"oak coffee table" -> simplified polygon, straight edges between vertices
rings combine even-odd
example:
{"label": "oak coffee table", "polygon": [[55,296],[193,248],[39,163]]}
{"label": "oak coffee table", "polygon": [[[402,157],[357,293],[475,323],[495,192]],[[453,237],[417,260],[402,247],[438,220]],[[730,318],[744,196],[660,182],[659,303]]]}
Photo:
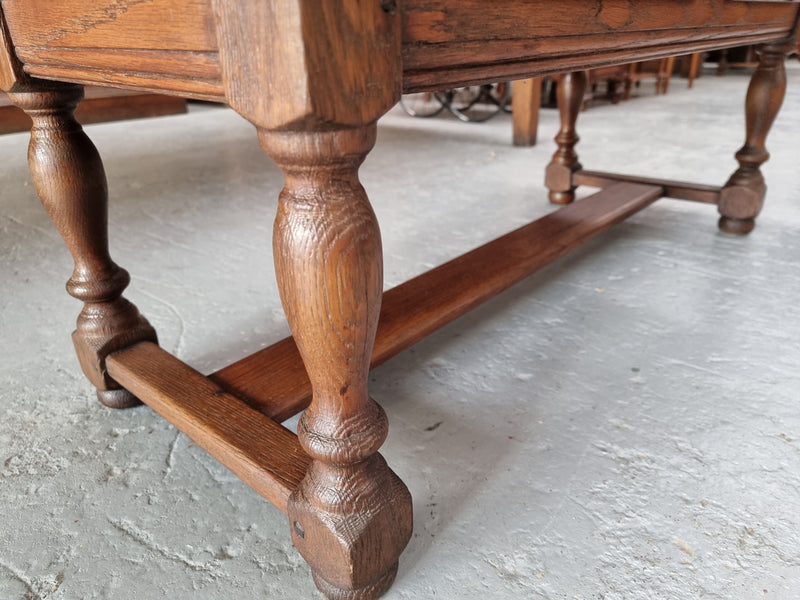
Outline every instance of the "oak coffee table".
{"label": "oak coffee table", "polygon": [[[330,599],[374,599],[390,586],[412,529],[411,495],[378,452],[388,432],[387,417],[367,393],[368,370],[663,196],[717,205],[721,230],[740,235],[752,230],[767,190],[759,166],[769,157],[764,143],[785,92],[784,55],[795,47],[799,5],[793,1],[675,0],[125,0],[0,0],[0,85],[32,119],[29,165],[40,198],[74,257],[75,269],[67,285],[70,294],[84,303],[73,338],[80,363],[102,403],[119,409],[145,402],[287,514],[293,542],[308,563],[318,588]],[[153,327],[122,294],[130,276],[112,261],[108,250],[106,181],[100,156],[72,115],[89,83],[228,103],[255,126],[263,150],[283,169],[285,181],[274,229],[274,257],[282,302],[293,336],[209,375],[199,373],[159,347]],[[558,92],[561,127],[546,175],[551,201],[566,206],[383,294],[381,238],[376,220],[357,170],[375,142],[376,121],[396,103],[402,93],[540,76],[564,72]],[[759,45],[759,62],[747,94],[745,145],[735,154],[740,166],[722,187],[699,185],[584,170],[575,152],[577,115],[585,88],[585,69],[743,45]],[[600,192],[574,203],[578,185],[600,186]],[[303,410],[296,436],[279,423]]]}

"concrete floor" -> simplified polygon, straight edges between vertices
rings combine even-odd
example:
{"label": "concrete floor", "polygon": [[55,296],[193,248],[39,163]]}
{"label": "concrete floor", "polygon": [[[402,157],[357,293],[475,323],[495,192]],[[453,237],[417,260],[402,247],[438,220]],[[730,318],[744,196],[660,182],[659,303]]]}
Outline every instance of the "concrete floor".
{"label": "concrete floor", "polygon": [[[799,598],[800,591],[800,189],[796,159],[800,119],[800,70],[791,68],[788,98],[769,140],[773,158],[763,169],[771,188],[757,230],[742,240],[717,233],[714,207],[664,200],[373,372],[372,393],[389,414],[391,432],[383,453],[410,488],[415,502],[415,531],[387,600],[520,598],[571,600]],[[116,412],[99,406],[78,367],[68,338],[80,305],[63,291],[72,262],[32,191],[25,162],[26,135],[0,137],[0,276],[5,285],[0,304],[0,599],[319,599],[306,566],[292,547],[285,517],[147,408]],[[156,326],[163,346],[202,371],[210,371],[287,334],[273,278],[270,238],[281,174],[259,150],[252,127],[228,110],[203,110],[189,115],[87,127],[104,158],[111,186],[112,255],[134,275],[128,295]],[[557,125],[555,111],[543,111],[539,147],[511,148],[508,116],[475,127],[447,118],[416,120],[395,111],[382,120],[378,144],[361,172],[383,227],[387,285],[392,285],[551,210],[541,183]],[[733,153],[743,142],[742,103],[748,77],[733,73],[725,78],[702,77],[693,91],[675,79],[667,96],[654,97],[646,86],[630,103],[592,108],[580,118],[582,163],[588,167],[720,184],[734,168]]]}

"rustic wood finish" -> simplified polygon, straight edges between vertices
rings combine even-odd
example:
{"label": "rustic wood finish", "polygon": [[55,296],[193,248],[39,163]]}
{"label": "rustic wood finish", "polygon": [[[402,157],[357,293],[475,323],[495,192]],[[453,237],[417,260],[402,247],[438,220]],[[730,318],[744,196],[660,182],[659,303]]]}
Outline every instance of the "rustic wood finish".
{"label": "rustic wood finish", "polygon": [[112,354],[107,359],[109,373],[119,382],[223,464],[261,495],[285,512],[290,494],[298,487],[311,461],[301,448],[296,436],[277,423],[252,409],[235,397],[216,386],[206,378],[151,342],[142,342]]}
{"label": "rustic wood finish", "polygon": [[294,544],[310,564],[317,584],[330,598],[371,597],[389,587],[396,573],[398,557],[410,538],[412,518],[411,498],[407,489],[376,452],[388,434],[388,423],[382,408],[368,396],[367,379],[381,300],[383,273],[381,242],[377,221],[356,173],[359,166],[374,143],[376,128],[374,124],[362,128],[300,134],[260,131],[261,144],[285,172],[286,183],[280,199],[273,240],[276,270],[285,312],[312,385],[313,401],[300,420],[298,435],[302,446],[314,460],[306,478],[288,502]]}
{"label": "rustic wood finish", "polygon": [[112,352],[142,340],[156,341],[156,333],[134,306],[121,295],[129,281],[129,274],[111,260],[108,248],[107,219],[107,188],[103,166],[96,149],[74,118],[74,109],[84,94],[81,86],[49,82],[30,81],[26,86],[16,85],[9,96],[33,121],[28,158],[34,184],[45,208],[68,246],[75,263],[75,269],[67,285],[68,293],[85,303],[72,338],[84,373],[96,387],[99,400],[108,406],[120,408],[133,406],[139,403],[135,397],[110,378],[106,370],[105,358]]}
{"label": "rustic wood finish", "polygon": [[561,127],[555,138],[557,149],[546,169],[545,178],[545,183],[549,190],[549,198],[552,203],[565,204],[572,202],[575,196],[575,186],[572,180],[573,173],[582,168],[574,148],[579,140],[576,130],[576,123],[584,96],[587,80],[586,74],[583,70],[578,72],[565,74],[557,82],[557,97]]}
{"label": "rustic wood finish", "polygon": [[210,0],[156,0],[145,2],[138,0],[58,0],[2,0],[2,8],[8,22],[17,55],[25,65],[25,72],[42,77],[134,88],[140,90],[171,92],[184,97],[222,101],[224,97]]}
{"label": "rustic wood finish", "polygon": [[786,88],[785,55],[792,49],[792,45],[766,45],[759,50],[759,64],[751,80],[746,99],[746,140],[744,145],[735,155],[740,165],[723,188],[719,200],[719,228],[727,233],[742,234],[750,232],[755,227],[755,218],[761,210],[766,192],[766,184],[759,168],[769,157],[766,147],[766,137],[777,115],[783,100]]}
{"label": "rustic wood finish", "polygon": [[[0,87],[33,118],[30,165],[38,193],[76,261],[68,291],[84,302],[74,339],[82,367],[104,403],[119,407],[134,404],[136,394],[288,514],[292,540],[309,564],[318,587],[331,599],[366,600],[378,597],[391,583],[412,528],[411,495],[378,452],[387,434],[387,417],[368,394],[367,370],[662,196],[719,204],[722,230],[741,233],[751,229],[766,189],[759,168],[766,158],[765,137],[780,105],[785,85],[781,55],[795,40],[798,3],[725,0],[510,0],[498,4],[477,0],[81,0],[0,0]],[[227,102],[256,127],[262,147],[286,175],[273,237],[278,286],[293,336],[206,378],[157,347],[155,331],[122,294],[129,276],[110,259],[107,242],[105,178],[99,156],[72,116],[85,84],[105,84]],[[576,185],[597,185],[605,189],[416,278],[383,295],[380,231],[357,171],[375,141],[376,121],[396,103],[401,92],[520,79],[565,72],[559,87],[561,127],[546,179],[553,202],[572,203]],[[747,142],[737,155],[740,167],[723,188],[585,171],[575,154],[577,116],[583,96],[586,69],[754,43],[767,43],[747,97]],[[275,423],[306,406],[297,437]],[[535,107],[535,87],[520,98],[527,109]]]}
{"label": "rustic wood finish", "polygon": [[403,4],[404,19],[403,36],[404,88],[409,91],[464,85],[490,80],[513,80],[531,76],[577,71],[599,66],[666,57],[709,49],[743,45],[741,40],[750,39],[755,44],[789,36],[795,23],[797,7],[790,4],[696,0],[601,0],[597,2],[582,0],[520,0],[499,4],[489,18],[485,0],[412,0]]}
{"label": "rustic wood finish", "polygon": [[[410,492],[377,452],[388,434],[388,421],[382,409],[368,395],[367,378],[382,294],[382,254],[379,227],[358,177],[358,168],[375,142],[375,121],[400,98],[400,20],[376,2],[366,4],[351,0],[320,10],[319,3],[303,0],[292,3],[251,1],[238,4],[214,0],[223,77],[228,103],[258,127],[261,145],[284,171],[286,184],[281,194],[273,239],[276,271],[284,309],[312,386],[312,402],[300,420],[298,438],[313,461],[304,479],[287,501],[293,543],[309,564],[318,587],[330,598],[373,598],[387,589],[395,578],[399,556],[411,536],[412,512]],[[270,73],[270,86],[263,91],[251,85],[252,79]],[[255,51],[236,42],[241,31],[257,42]],[[278,18],[284,26],[276,33],[272,25]]]}
{"label": "rustic wood finish", "polygon": [[[581,70],[610,63],[619,64],[705,50],[766,42],[790,36],[798,10],[790,3],[769,3],[714,0],[604,0],[591,6],[584,0],[517,0],[500,5],[491,18],[487,18],[485,0],[410,0],[377,2],[356,4],[358,11],[395,5],[402,29],[403,88],[407,92]],[[37,76],[175,92],[187,97],[221,100],[226,96],[224,54],[214,28],[213,6],[218,0],[75,0],[2,0],[1,4],[11,27],[17,55],[23,60],[27,72]],[[234,6],[231,11],[263,11],[259,18],[252,12],[241,33],[275,22],[263,19],[266,14],[274,15],[288,31],[299,24],[290,25],[292,10],[272,12],[284,3],[219,3],[223,14],[226,4]],[[243,53],[245,64],[262,56],[261,52]]]}

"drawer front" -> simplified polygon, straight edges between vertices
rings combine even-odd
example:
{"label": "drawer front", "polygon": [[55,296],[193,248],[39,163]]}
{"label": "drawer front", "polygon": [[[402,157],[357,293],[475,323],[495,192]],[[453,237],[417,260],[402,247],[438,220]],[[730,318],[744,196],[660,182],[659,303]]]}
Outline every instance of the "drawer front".
{"label": "drawer front", "polygon": [[404,4],[403,53],[406,90],[427,89],[490,80],[515,79],[535,75],[629,62],[645,59],[779,39],[789,36],[795,27],[799,4],[792,2],[752,2],[732,0],[567,0],[512,0],[490,4],[482,0],[407,0]]}

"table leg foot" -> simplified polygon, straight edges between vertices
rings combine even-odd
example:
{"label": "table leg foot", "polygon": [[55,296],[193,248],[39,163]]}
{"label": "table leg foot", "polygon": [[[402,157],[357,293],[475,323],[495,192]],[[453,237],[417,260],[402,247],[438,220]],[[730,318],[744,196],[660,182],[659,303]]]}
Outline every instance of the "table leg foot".
{"label": "table leg foot", "polygon": [[322,593],[331,600],[373,600],[389,589],[397,573],[399,552],[405,547],[411,528],[411,497],[404,484],[389,468],[378,453],[362,464],[344,468],[325,466],[316,461],[298,490],[290,497],[288,514],[294,543],[311,568],[315,582]]}
{"label": "table leg foot", "polygon": [[104,405],[110,408],[122,409],[126,408],[130,408],[141,405],[141,401],[128,391],[123,389],[109,390],[99,390],[98,388],[97,393],[98,400]]}
{"label": "table leg foot", "polygon": [[549,201],[553,204],[557,204],[562,205],[569,204],[573,202],[575,198],[575,193],[573,189],[569,191],[549,191],[548,196]]}
{"label": "table leg foot", "polygon": [[312,570],[312,576],[317,587],[329,600],[369,600],[380,597],[384,593],[390,588],[396,576],[399,562],[395,562],[384,574],[379,581],[364,588],[353,590],[344,589],[333,586],[321,577],[317,572]]}
{"label": "table leg foot", "polygon": [[558,147],[546,169],[545,184],[549,190],[549,198],[552,203],[559,204],[567,204],[573,201],[575,197],[575,186],[573,182],[573,173],[581,168],[577,154],[574,149],[579,139],[576,130],[576,123],[583,99],[587,79],[584,71],[566,74],[559,79],[557,86],[557,97],[561,126],[555,140]]}
{"label": "table leg foot", "polygon": [[139,401],[108,376],[104,360],[109,354],[139,341],[156,341],[155,331],[132,303],[121,296],[130,279],[127,272],[112,261],[108,248],[107,205],[107,185],[102,162],[95,147],[74,118],[74,110],[83,96],[83,88],[76,85],[34,80],[8,95],[12,101],[29,115],[33,122],[28,157],[33,181],[44,207],[70,250],[75,264],[74,272],[67,284],[67,291],[85,304],[78,318],[73,340],[80,364],[85,374],[98,390],[98,398],[104,405],[121,408],[137,405]]}
{"label": "table leg foot", "polygon": [[745,219],[739,219],[721,216],[718,223],[719,230],[725,233],[735,235],[744,235],[752,231],[755,226],[755,218]]}
{"label": "table leg foot", "polygon": [[312,570],[320,588],[329,598],[371,599],[377,596],[391,584],[399,556],[410,538],[412,523],[411,497],[406,487],[377,452],[388,434],[388,421],[381,407],[368,396],[367,381],[382,296],[382,254],[379,227],[365,192],[358,179],[358,167],[374,144],[376,127],[372,124],[361,127],[311,132],[258,131],[262,146],[284,171],[286,184],[280,198],[273,239],[276,271],[284,309],[312,385],[312,402],[301,418],[298,428],[298,440],[313,461],[305,477],[288,501],[288,513],[293,542]]}
{"label": "table leg foot", "polygon": [[745,106],[746,118],[746,142],[736,155],[739,166],[721,191],[718,206],[720,215],[719,229],[726,233],[741,235],[749,233],[755,227],[755,219],[762,208],[766,192],[766,186],[760,167],[769,157],[765,144],[768,133],[777,115],[783,100],[786,88],[785,58],[786,48],[782,45],[766,45],[759,50],[759,65],[753,75],[748,89]]}

